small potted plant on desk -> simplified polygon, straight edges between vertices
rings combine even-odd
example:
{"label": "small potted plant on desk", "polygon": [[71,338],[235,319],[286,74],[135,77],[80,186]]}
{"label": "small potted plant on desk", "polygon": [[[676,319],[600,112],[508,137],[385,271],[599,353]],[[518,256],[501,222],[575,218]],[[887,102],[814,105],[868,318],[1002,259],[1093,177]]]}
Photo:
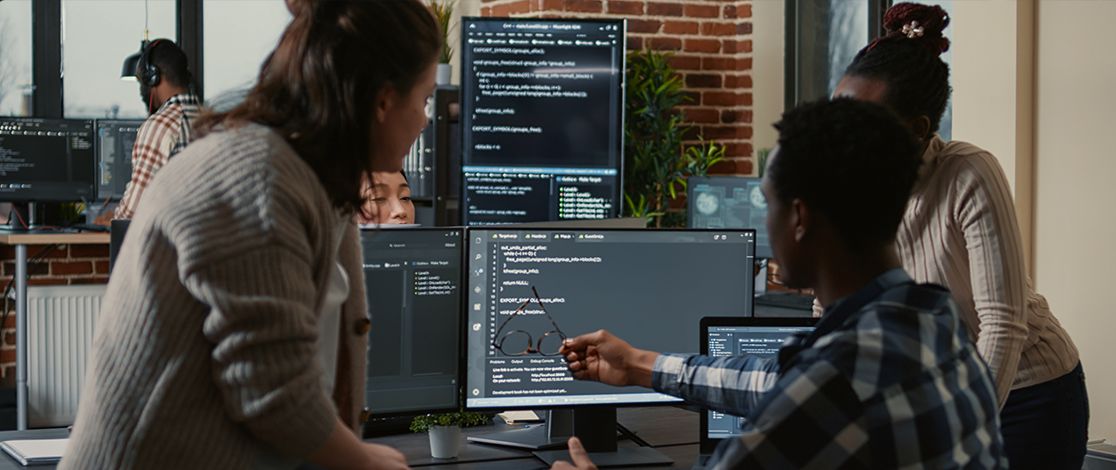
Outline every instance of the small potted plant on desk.
{"label": "small potted plant on desk", "polygon": [[417,433],[428,432],[430,440],[431,456],[436,459],[452,459],[458,456],[461,445],[462,428],[489,424],[492,416],[480,413],[459,411],[450,413],[421,415],[414,418],[410,425],[410,430]]}

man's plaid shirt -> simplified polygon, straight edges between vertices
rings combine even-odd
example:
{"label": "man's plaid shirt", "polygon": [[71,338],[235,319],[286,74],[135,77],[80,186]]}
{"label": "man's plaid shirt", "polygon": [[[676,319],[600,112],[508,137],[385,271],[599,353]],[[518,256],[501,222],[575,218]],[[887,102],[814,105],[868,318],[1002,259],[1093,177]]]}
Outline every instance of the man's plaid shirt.
{"label": "man's plaid shirt", "polygon": [[198,99],[193,94],[178,94],[169,99],[140,126],[132,153],[132,174],[121,200],[114,213],[115,219],[128,219],[132,218],[143,193],[154,175],[169,159],[183,149],[193,138],[191,123],[198,116],[200,108]]}
{"label": "man's plaid shirt", "polygon": [[937,286],[916,285],[902,268],[883,273],[868,286],[828,308],[813,333],[793,336],[781,349],[777,360],[743,356],[715,359],[703,356],[663,355],[656,361],[653,379],[654,389],[724,413],[748,417],[740,438],[729,439],[720,446],[709,465],[714,468],[816,469],[843,468],[880,468],[987,469],[1007,467],[1000,434],[996,397],[989,372],[961,325],[956,306],[947,291]]}

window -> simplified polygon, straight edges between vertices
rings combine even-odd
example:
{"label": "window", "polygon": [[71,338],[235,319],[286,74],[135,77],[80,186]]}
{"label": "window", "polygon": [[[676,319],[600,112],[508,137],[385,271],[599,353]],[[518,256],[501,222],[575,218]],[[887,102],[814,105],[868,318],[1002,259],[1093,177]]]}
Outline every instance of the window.
{"label": "window", "polygon": [[788,50],[789,65],[787,87],[788,106],[829,96],[841,78],[845,69],[859,50],[868,43],[872,11],[869,1],[829,0],[788,0],[788,37],[795,46]]}
{"label": "window", "polygon": [[25,116],[31,114],[32,74],[32,9],[31,0],[6,0],[0,3],[0,115]]}
{"label": "window", "polygon": [[139,93],[139,84],[134,80],[122,80],[120,76],[124,58],[138,51],[143,37],[146,4],[151,39],[161,38],[176,39],[176,0],[149,0],[142,2],[131,0],[62,0],[63,62],[63,93],[64,113],[67,118],[145,118],[147,113]]}
{"label": "window", "polygon": [[219,108],[227,107],[232,104],[226,101],[237,101],[244,90],[254,84],[263,61],[275,47],[281,34],[291,20],[291,16],[283,0],[207,0],[203,3],[204,65],[204,82],[207,101]]}

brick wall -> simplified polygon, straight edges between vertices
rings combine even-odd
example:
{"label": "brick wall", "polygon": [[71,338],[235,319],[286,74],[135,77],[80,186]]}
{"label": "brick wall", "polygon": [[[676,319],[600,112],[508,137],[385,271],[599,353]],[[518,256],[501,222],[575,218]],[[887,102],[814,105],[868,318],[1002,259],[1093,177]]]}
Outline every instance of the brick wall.
{"label": "brick wall", "polygon": [[701,132],[705,139],[722,143],[727,147],[726,160],[713,169],[715,174],[753,174],[752,119],[752,42],[751,1],[729,0],[689,0],[667,1],[629,0],[482,0],[481,16],[557,18],[586,18],[603,17],[628,19],[628,51],[646,48],[674,53],[673,65],[683,76],[686,88],[694,100],[683,109],[687,121]]}
{"label": "brick wall", "polygon": [[[108,245],[57,245],[53,246],[28,246],[28,261],[36,260],[28,263],[29,282],[30,286],[45,285],[102,284],[108,282],[108,261],[109,249]],[[15,301],[9,301],[8,314],[2,327],[2,343],[0,343],[0,368],[3,386],[14,386],[16,356],[15,351]],[[0,288],[8,285],[15,273],[15,256],[13,247],[4,245],[0,247],[0,261],[2,265],[0,272]]]}

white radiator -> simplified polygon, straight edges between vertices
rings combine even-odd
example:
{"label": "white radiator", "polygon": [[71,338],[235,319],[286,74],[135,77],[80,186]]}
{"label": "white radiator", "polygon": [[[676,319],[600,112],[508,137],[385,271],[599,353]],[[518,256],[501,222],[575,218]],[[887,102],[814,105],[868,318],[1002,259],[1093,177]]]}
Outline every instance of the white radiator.
{"label": "white radiator", "polygon": [[71,425],[74,420],[85,375],[87,358],[92,344],[93,334],[106,285],[76,285],[28,287],[28,427],[58,427]]}

